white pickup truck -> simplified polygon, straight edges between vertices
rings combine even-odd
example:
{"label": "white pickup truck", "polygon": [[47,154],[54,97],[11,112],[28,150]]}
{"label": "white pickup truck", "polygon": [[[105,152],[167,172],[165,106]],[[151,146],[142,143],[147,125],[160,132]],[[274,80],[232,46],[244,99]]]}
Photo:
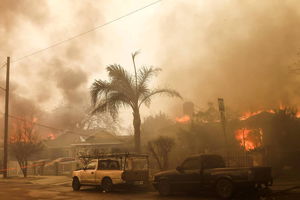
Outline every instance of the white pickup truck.
{"label": "white pickup truck", "polygon": [[73,176],[72,187],[74,191],[80,190],[81,186],[95,186],[100,188],[106,192],[111,192],[115,186],[123,184],[132,185],[142,185],[148,183],[149,174],[148,161],[148,156],[139,154],[111,154],[107,155],[102,155],[95,158],[90,161],[84,168],[73,171],[72,178]]}

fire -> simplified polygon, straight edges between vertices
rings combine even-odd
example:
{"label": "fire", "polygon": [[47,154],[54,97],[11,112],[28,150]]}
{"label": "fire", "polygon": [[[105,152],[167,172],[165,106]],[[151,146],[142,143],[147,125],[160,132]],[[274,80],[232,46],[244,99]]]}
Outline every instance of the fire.
{"label": "fire", "polygon": [[[251,117],[259,114],[263,112],[267,112],[273,114],[275,113],[275,110],[271,109],[267,110],[260,110],[253,112],[246,112],[240,117],[238,118],[241,120],[245,120]],[[300,113],[299,111],[297,114],[298,115],[299,112],[299,116],[300,118]]]}
{"label": "fire", "polygon": [[235,136],[236,138],[239,142],[242,147],[246,149],[245,150],[249,151],[261,146],[262,144],[262,129],[251,129],[243,128],[235,131]]}
{"label": "fire", "polygon": [[[242,113],[244,114],[240,117],[238,118],[242,121],[247,119],[251,117],[259,114],[263,112],[267,112],[273,114],[275,114],[275,110],[271,109],[269,110],[260,110],[253,112],[248,112]],[[299,110],[296,114],[296,118],[300,118],[300,112]],[[279,109],[281,109],[281,110],[285,108],[284,106],[280,105]]]}
{"label": "fire", "polygon": [[25,119],[21,121],[15,121],[12,125],[12,132],[10,137],[9,138],[9,143],[11,144],[16,143],[20,143],[36,142],[34,141],[38,138],[35,136],[34,122],[38,121],[37,120],[37,118],[34,118],[30,119]]}
{"label": "fire", "polygon": [[181,117],[176,117],[175,121],[176,119],[176,122],[182,123],[186,123],[190,121],[190,116],[186,115],[185,115]]}
{"label": "fire", "polygon": [[244,115],[239,118],[241,120],[245,120],[251,117],[261,113],[262,112],[264,111],[260,110],[259,111],[253,112],[246,112],[243,114]]}

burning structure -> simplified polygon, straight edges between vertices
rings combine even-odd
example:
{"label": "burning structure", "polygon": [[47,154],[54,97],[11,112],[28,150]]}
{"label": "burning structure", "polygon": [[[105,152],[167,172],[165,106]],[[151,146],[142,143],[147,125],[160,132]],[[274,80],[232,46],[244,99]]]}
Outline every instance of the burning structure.
{"label": "burning structure", "polygon": [[195,112],[192,119],[189,115],[184,115],[180,118],[176,118],[176,126],[171,126],[168,128],[161,129],[161,132],[168,132],[171,136],[172,132],[178,132],[174,136],[177,140],[178,148],[174,150],[177,157],[182,154],[205,153],[217,153],[226,156],[226,151],[229,151],[229,158],[231,165],[245,166],[246,165],[267,165],[272,166],[276,169],[280,170],[285,166],[289,166],[295,169],[299,164],[296,160],[296,155],[300,152],[296,143],[300,126],[299,112],[295,109],[288,107],[281,106],[276,109],[269,109],[243,113],[241,116],[232,116],[228,118],[226,132],[228,141],[226,147],[217,111],[211,103],[207,110]]}

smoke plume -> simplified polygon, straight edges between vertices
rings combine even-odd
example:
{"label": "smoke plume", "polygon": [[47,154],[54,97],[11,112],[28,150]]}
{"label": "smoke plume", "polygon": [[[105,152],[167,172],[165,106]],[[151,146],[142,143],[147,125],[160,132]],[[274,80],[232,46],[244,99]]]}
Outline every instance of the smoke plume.
{"label": "smoke plume", "polygon": [[297,75],[291,73],[290,68],[297,67],[297,54],[299,50],[300,38],[299,39],[300,29],[298,25],[300,21],[300,15],[299,2],[295,1],[210,1],[197,6],[190,2],[183,2],[168,12],[160,26],[161,30],[161,52],[165,52],[162,62],[162,66],[166,66],[166,71],[162,79],[182,92],[184,96],[203,107],[208,101],[216,102],[218,97],[223,97],[228,106],[241,111],[277,107],[281,104],[294,105],[299,101],[299,84]]}

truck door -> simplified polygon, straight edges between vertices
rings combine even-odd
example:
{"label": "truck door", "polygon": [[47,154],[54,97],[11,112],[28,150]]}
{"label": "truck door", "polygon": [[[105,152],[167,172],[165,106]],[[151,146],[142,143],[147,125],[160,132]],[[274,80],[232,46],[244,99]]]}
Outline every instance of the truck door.
{"label": "truck door", "polygon": [[182,165],[181,168],[182,168],[181,175],[181,180],[185,185],[187,190],[192,189],[190,190],[197,188],[195,189],[200,189],[202,180],[201,167],[201,162],[200,158],[190,158],[186,160],[185,160]]}
{"label": "truck door", "polygon": [[95,176],[97,164],[97,161],[93,161],[91,162],[86,166],[85,170],[82,171],[81,180],[82,183],[85,184],[95,184]]}

